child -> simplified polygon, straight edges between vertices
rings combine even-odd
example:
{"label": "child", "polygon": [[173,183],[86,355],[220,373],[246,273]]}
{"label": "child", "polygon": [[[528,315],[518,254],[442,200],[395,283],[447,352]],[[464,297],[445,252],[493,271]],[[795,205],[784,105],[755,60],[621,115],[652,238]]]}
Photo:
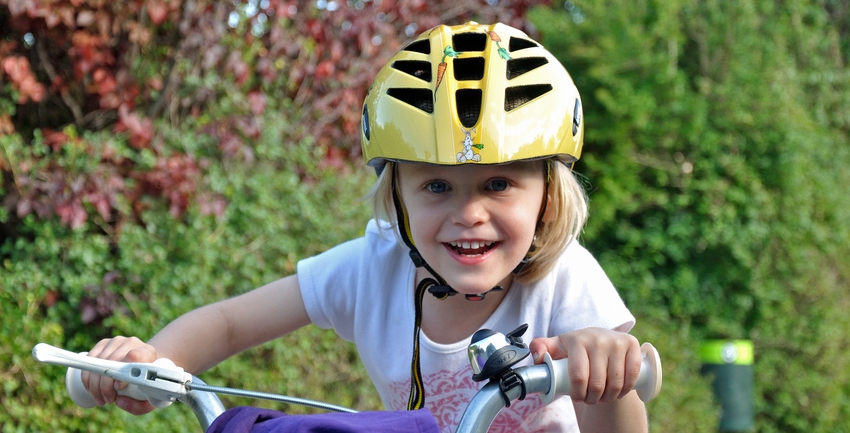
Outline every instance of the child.
{"label": "child", "polygon": [[[332,328],[345,339],[354,342],[387,410],[425,407],[431,411],[443,431],[454,431],[466,405],[482,384],[473,381],[466,348],[474,331],[485,328],[506,332],[526,322],[530,326],[524,336],[537,363],[547,351],[554,359],[569,358],[571,393],[545,405],[536,394],[511,404],[498,415],[490,431],[508,432],[601,431],[627,432],[648,430],[644,405],[632,391],[641,365],[638,340],[628,334],[635,320],[596,261],[576,240],[587,217],[586,197],[570,169],[581,153],[584,133],[580,98],[571,78],[554,56],[516,29],[500,24],[490,26],[471,23],[455,27],[440,26],[426,32],[392,58],[377,75],[365,101],[362,114],[362,142],[365,159],[379,174],[372,195],[376,219],[368,224],[365,236],[300,262],[294,274],[237,297],[197,309],[173,321],[147,343],[120,337],[99,342],[88,354],[108,359],[147,362],[165,356],[196,375],[237,353],[286,334],[309,323]],[[99,404],[114,402],[137,415],[154,409],[148,403],[117,396],[112,379],[84,373],[84,382]]]}

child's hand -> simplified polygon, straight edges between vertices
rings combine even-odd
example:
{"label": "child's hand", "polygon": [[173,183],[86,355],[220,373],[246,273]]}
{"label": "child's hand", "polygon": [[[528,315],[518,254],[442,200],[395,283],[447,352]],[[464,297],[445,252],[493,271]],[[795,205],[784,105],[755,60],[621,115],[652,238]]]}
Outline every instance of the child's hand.
{"label": "child's hand", "polygon": [[529,347],[534,357],[535,364],[541,362],[543,353],[548,352],[553,359],[569,358],[568,368],[570,377],[570,394],[573,401],[594,404],[600,402],[610,402],[629,394],[636,382],[641,368],[641,355],[639,341],[631,334],[600,328],[588,328],[549,338],[538,338],[531,341]]}
{"label": "child's hand", "polygon": [[[127,387],[126,383],[119,382],[109,377],[82,371],[81,376],[82,382],[99,406],[115,402],[117,406],[133,414],[140,415],[151,411],[155,408],[148,401],[141,401],[125,396],[119,396],[117,391]],[[88,356],[115,361],[128,362],[154,362],[157,358],[156,349],[135,337],[114,337],[116,338],[100,340],[89,352]]]}

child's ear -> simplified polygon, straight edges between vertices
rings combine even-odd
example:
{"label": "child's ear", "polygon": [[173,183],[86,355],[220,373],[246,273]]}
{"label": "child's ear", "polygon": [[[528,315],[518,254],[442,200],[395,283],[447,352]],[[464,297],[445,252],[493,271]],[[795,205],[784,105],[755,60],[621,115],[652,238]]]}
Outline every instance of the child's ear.
{"label": "child's ear", "polygon": [[543,214],[541,217],[541,221],[547,223],[552,222],[556,217],[556,211],[553,207],[553,200],[551,191],[548,191],[545,197],[546,202],[545,205],[545,209]]}

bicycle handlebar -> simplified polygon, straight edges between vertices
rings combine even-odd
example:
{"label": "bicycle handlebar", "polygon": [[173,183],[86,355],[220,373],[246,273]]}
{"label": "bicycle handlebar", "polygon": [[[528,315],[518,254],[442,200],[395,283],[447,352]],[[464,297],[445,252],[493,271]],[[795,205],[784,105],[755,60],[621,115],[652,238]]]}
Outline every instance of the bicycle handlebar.
{"label": "bicycle handlebar", "polygon": [[[139,400],[147,400],[158,407],[164,407],[177,400],[189,406],[205,431],[225,409],[217,395],[212,392],[196,392],[191,389],[192,383],[204,386],[204,382],[164,358],[152,363],[128,363],[103,360],[57,348],[40,342],[33,349],[33,357],[40,362],[69,367],[66,377],[66,387],[73,401],[81,407],[88,408],[96,405],[84,387],[80,377],[80,369],[103,375],[130,384],[118,393]],[[532,393],[539,393],[543,402],[548,404],[558,395],[569,394],[570,388],[567,359],[554,360],[546,353],[542,364],[519,367],[512,370],[520,380],[521,385],[505,389],[493,381],[485,385],[472,399],[461,417],[456,433],[477,433],[486,432],[498,413],[510,402]],[[634,388],[641,400],[646,402],[656,397],[660,391],[662,380],[661,362],[657,351],[650,343],[644,343],[641,347],[642,356],[640,373]]]}

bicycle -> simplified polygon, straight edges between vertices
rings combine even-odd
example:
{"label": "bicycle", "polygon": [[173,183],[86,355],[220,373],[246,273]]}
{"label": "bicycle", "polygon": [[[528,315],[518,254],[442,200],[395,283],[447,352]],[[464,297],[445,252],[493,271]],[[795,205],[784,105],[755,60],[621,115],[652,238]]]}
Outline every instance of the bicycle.
{"label": "bicycle", "polygon": [[[80,376],[81,369],[130,384],[119,393],[140,400],[147,400],[156,407],[163,408],[174,402],[185,403],[192,411],[205,432],[226,409],[217,394],[225,394],[297,404],[334,412],[358,413],[354,410],[322,402],[281,395],[208,385],[199,378],[183,370],[168,359],[162,358],[152,363],[131,363],[103,360],[72,352],[39,342],[33,349],[32,355],[39,362],[68,367],[66,375],[66,387],[72,400],[83,408],[95,407],[95,402],[83,386]],[[546,353],[542,364],[513,367],[530,353],[520,337],[525,330],[524,325],[505,335],[488,329],[481,329],[474,334],[467,349],[475,381],[488,381],[472,399],[461,417],[456,433],[486,433],[498,413],[514,401],[523,399],[530,394],[539,394],[544,403],[549,403],[558,395],[569,393],[568,359],[554,360]],[[635,388],[641,401],[648,402],[659,394],[662,382],[661,362],[657,350],[648,342],[641,346],[642,357],[640,373]]]}

